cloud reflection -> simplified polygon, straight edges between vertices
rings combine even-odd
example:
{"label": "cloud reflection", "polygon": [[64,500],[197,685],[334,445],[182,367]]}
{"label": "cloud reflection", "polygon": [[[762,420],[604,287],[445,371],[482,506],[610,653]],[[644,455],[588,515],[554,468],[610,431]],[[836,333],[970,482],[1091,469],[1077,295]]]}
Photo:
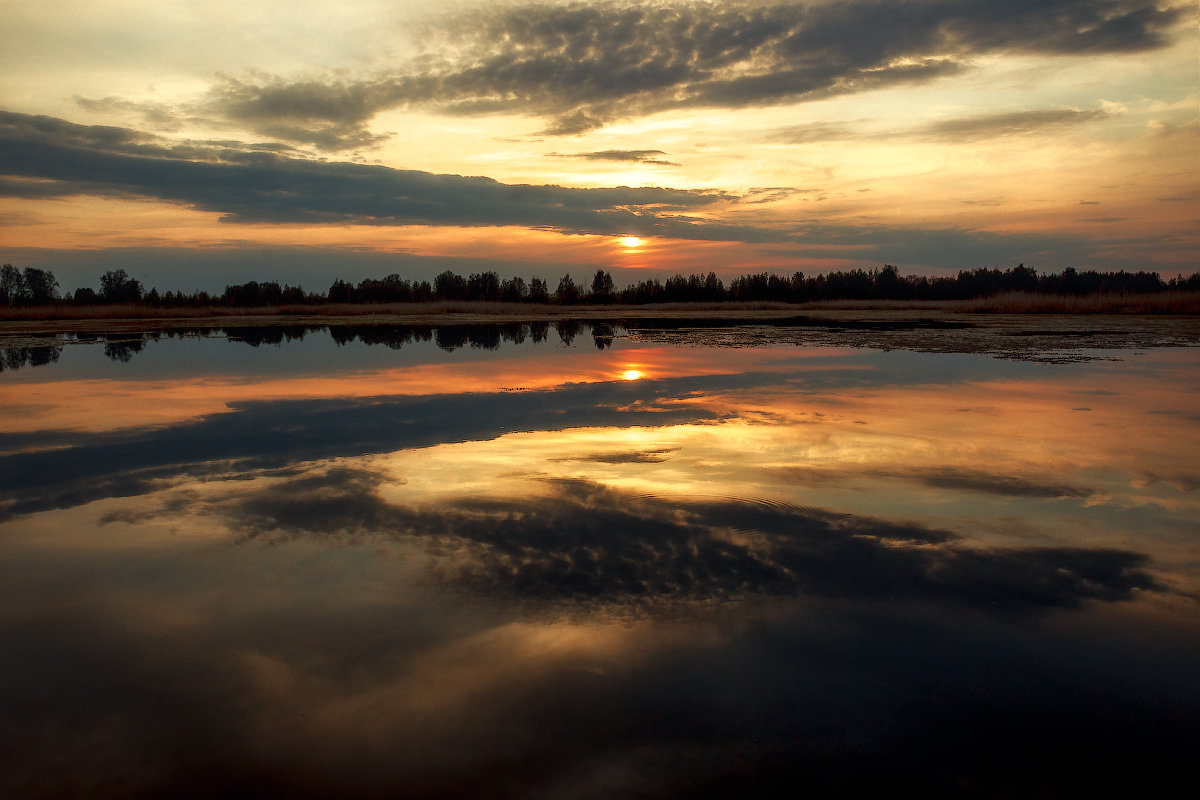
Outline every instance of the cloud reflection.
{"label": "cloud reflection", "polygon": [[[230,411],[163,428],[81,435],[60,439],[60,448],[0,455],[0,521],[22,514],[72,506],[106,497],[142,494],[158,481],[219,474],[233,470],[277,468],[308,461],[492,438],[520,431],[555,431],[571,427],[661,425],[717,420],[720,413],[693,405],[672,404],[664,386],[649,390],[646,383],[618,381],[563,386],[554,390],[442,395],[243,402],[231,405]],[[729,380],[727,375],[685,381],[696,385]]]}
{"label": "cloud reflection", "polygon": [[1067,498],[1088,498],[1095,492],[1087,488],[1067,484],[1048,478],[1036,480],[1021,476],[998,474],[967,468],[931,468],[911,467],[905,470],[879,469],[862,466],[851,469],[799,466],[785,466],[765,469],[769,476],[802,485],[827,485],[850,484],[857,480],[893,479],[916,483],[935,489],[975,492],[1000,496],[1056,499]]}
{"label": "cloud reflection", "polygon": [[1131,599],[1136,592],[1163,588],[1145,570],[1147,557],[1125,550],[1069,547],[986,548],[951,532],[909,523],[752,500],[676,501],[640,495],[577,479],[541,479],[548,492],[515,500],[497,496],[462,498],[434,507],[395,505],[378,493],[382,476],[338,467],[243,494],[214,508],[245,536],[381,535],[419,542],[435,555],[436,571],[451,581],[487,595],[560,603],[620,603],[683,600],[707,601],[795,595],[932,602],[1018,614],[1053,608],[1075,608],[1090,600],[1112,602]]}

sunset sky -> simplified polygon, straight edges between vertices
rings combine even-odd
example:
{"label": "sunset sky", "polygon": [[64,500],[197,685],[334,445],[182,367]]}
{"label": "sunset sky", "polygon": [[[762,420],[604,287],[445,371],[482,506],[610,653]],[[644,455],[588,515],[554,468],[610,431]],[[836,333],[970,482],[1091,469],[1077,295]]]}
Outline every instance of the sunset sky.
{"label": "sunset sky", "polygon": [[54,269],[64,290],[98,283],[100,272],[120,267],[159,290],[219,290],[230,281],[279,280],[322,292],[335,277],[354,281],[392,273],[426,280],[445,269],[549,278],[610,268],[619,287],[637,279],[712,270],[723,276],[896,264],[909,274],[1024,263],[1049,272],[1069,266],[1191,273],[1200,263],[1200,40],[1196,3],[1135,0],[845,0],[841,2],[516,2],[177,0],[0,0],[0,262]]}

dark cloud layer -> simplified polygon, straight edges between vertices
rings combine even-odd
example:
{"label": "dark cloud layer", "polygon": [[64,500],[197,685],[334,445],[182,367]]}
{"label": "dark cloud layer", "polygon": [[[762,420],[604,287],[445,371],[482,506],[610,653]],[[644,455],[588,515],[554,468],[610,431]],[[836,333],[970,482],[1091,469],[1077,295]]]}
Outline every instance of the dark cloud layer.
{"label": "dark cloud layer", "polygon": [[592,152],[570,153],[560,153],[554,152],[546,154],[551,157],[568,158],[597,161],[612,161],[638,163],[668,166],[678,166],[677,162],[670,161],[657,157],[667,155],[663,150],[609,150]]}
{"label": "dark cloud layer", "polygon": [[1031,134],[1047,129],[1063,128],[1104,119],[1108,114],[1102,110],[1083,110],[1071,108],[1057,108],[986,114],[950,119],[912,128],[895,130],[866,135],[847,124],[811,123],[784,129],[771,134],[770,140],[796,144],[868,138],[887,139],[905,137],[942,142],[969,142],[1009,136]]}
{"label": "dark cloud layer", "polygon": [[969,69],[972,58],[983,54],[1118,55],[1160,48],[1182,12],[1142,0],[1026,0],[1004,3],[981,0],[919,0],[912,2],[851,1],[835,3],[720,4],[696,2],[528,4],[447,16],[430,24],[430,38],[447,42],[447,52],[410,69],[387,72],[365,79],[241,80],[227,77],[214,87],[204,109],[253,126],[270,135],[332,147],[353,147],[371,143],[365,125],[379,110],[423,106],[461,115],[503,112],[540,116],[553,120],[544,133],[562,135],[582,132],[613,120],[678,107],[743,107],[799,101],[930,80]]}
{"label": "dark cloud layer", "polygon": [[761,228],[705,222],[679,213],[728,198],[718,193],[653,187],[578,188],[503,184],[485,177],[465,177],[342,162],[330,163],[287,157],[266,146],[235,147],[219,142],[167,145],[144,133],[124,128],[76,125],[59,119],[0,112],[0,162],[9,178],[0,188],[14,196],[43,196],[78,194],[149,196],[223,214],[231,222],[411,224],[481,226],[514,225],[575,233],[660,235],[694,239],[781,240],[787,235]]}
{"label": "dark cloud layer", "polygon": [[1107,114],[1102,110],[1048,109],[1042,110],[989,114],[939,122],[917,130],[918,135],[942,141],[970,141],[1002,136],[1028,134],[1047,128],[1057,128],[1086,123],[1105,118]]}

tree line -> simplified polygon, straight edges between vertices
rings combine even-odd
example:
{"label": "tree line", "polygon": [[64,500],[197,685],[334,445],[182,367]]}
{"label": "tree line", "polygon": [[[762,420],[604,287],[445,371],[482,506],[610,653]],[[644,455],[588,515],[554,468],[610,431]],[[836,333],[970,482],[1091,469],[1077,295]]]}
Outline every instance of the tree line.
{"label": "tree line", "polygon": [[226,286],[222,294],[147,290],[123,269],[107,271],[101,276],[99,290],[84,286],[64,297],[52,271],[29,267],[20,270],[8,263],[0,269],[0,306],[63,304],[81,305],[128,304],[170,307],[243,307],[345,303],[354,304],[465,301],[555,304],[627,304],[742,301],[799,303],[826,300],[964,300],[1014,292],[1051,295],[1138,294],[1200,289],[1200,272],[1164,281],[1157,272],[1105,272],[1068,268],[1058,273],[1041,273],[1022,264],[1009,269],[979,268],[945,276],[901,275],[895,266],[831,272],[810,276],[798,271],[787,277],[765,272],[736,277],[727,284],[713,272],[638,281],[618,291],[611,273],[598,268],[589,284],[580,285],[568,274],[562,276],[552,291],[547,281],[536,276],[527,282],[521,277],[502,279],[494,270],[462,276],[447,269],[432,281],[411,281],[394,273],[381,278],[367,278],[356,284],[338,279],[324,292],[306,292],[303,288],[266,280]]}

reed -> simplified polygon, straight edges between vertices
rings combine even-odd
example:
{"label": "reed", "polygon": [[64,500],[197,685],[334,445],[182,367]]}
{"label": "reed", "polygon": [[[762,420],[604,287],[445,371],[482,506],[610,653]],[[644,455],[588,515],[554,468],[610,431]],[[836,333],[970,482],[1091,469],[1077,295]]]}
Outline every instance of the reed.
{"label": "reed", "polygon": [[1200,292],[1184,291],[1172,291],[1149,294],[1103,293],[1075,296],[1012,292],[961,300],[898,300],[878,299],[813,301],[800,306],[806,310],[852,310],[941,311],[961,313],[1054,314],[1160,314],[1193,315],[1200,314]]}
{"label": "reed", "polygon": [[35,306],[0,307],[0,321],[139,320],[180,320],[225,317],[283,318],[296,317],[358,317],[396,315],[408,317],[443,317],[447,315],[468,315],[473,317],[532,318],[645,316],[649,315],[682,316],[696,312],[708,314],[727,312],[732,316],[751,311],[867,310],[880,311],[940,311],[966,313],[1041,314],[1145,314],[1200,315],[1200,291],[1171,291],[1149,294],[1106,293],[1072,296],[1012,292],[965,300],[899,300],[879,299],[814,301],[800,304],[766,301],[679,302],[636,305],[555,305],[483,301],[440,301],[409,303],[330,303],[245,307],[231,307],[222,305],[166,307],[137,304],[90,305],[59,304]]}
{"label": "reed", "polygon": [[1025,293],[1008,293],[967,301],[957,310],[969,313],[1056,314],[1166,314],[1189,315],[1200,314],[1200,292],[1188,291],[1173,291],[1149,294],[1102,293],[1078,296],[1048,295]]}

